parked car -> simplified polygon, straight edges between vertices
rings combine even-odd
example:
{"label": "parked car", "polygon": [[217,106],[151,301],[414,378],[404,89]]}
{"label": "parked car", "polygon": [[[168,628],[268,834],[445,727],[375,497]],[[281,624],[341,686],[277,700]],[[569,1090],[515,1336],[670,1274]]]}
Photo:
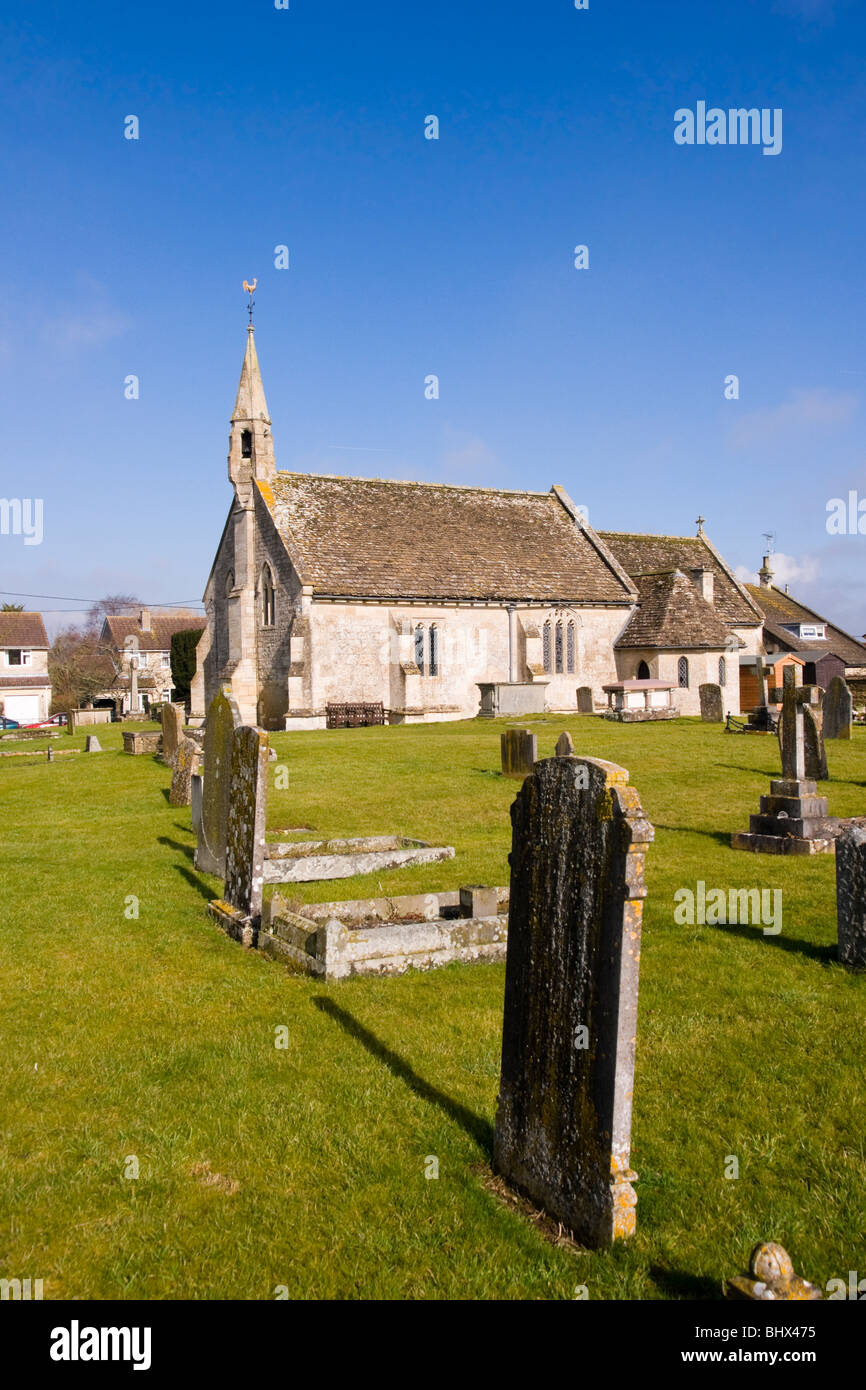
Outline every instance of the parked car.
{"label": "parked car", "polygon": [[17,729],[20,727],[19,722],[13,719],[6,718],[5,716],[0,716],[0,728],[5,729]]}

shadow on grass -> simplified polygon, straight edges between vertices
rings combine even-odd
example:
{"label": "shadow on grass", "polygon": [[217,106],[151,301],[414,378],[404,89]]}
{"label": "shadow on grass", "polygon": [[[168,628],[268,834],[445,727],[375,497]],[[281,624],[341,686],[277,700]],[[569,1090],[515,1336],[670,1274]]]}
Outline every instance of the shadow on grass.
{"label": "shadow on grass", "polygon": [[708,925],[710,930],[717,930],[740,936],[761,945],[770,944],[782,950],[800,954],[808,958],[824,963],[837,962],[837,950],[835,945],[819,945],[779,935],[764,935],[760,928],[740,923],[715,923]]}
{"label": "shadow on grass", "polygon": [[216,897],[223,896],[219,891],[215,894],[213,889],[209,886],[204,878],[196,874],[184,865],[176,865],[175,867],[178,873],[208,902],[212,901]]}
{"label": "shadow on grass", "polygon": [[189,860],[193,860],[195,851],[194,845],[184,844],[169,837],[162,835],[157,837],[158,843],[162,844],[168,847],[181,851]]}
{"label": "shadow on grass", "polygon": [[703,830],[698,827],[669,825],[659,821],[653,821],[653,829],[676,833],[695,835],[712,839],[725,846],[730,848],[731,831],[713,830]]}
{"label": "shadow on grass", "polygon": [[417,1074],[404,1058],[390,1049],[352,1015],[326,996],[315,996],[312,1001],[316,1008],[327,1014],[402,1081],[419,1097],[437,1106],[452,1120],[463,1128],[491,1159],[493,1150],[493,1127],[487,1121],[436,1088]]}
{"label": "shadow on grass", "polygon": [[649,1275],[656,1287],[670,1298],[704,1300],[718,1300],[721,1295],[716,1281],[680,1270],[663,1268],[659,1266],[650,1266]]}

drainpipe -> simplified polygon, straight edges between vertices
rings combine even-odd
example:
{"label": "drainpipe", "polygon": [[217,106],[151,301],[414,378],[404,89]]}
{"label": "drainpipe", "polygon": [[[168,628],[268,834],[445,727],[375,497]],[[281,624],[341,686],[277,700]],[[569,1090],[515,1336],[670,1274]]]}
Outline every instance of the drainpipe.
{"label": "drainpipe", "polygon": [[509,658],[509,682],[514,683],[516,680],[515,661],[516,657],[516,631],[515,627],[516,619],[516,607],[513,603],[507,606],[508,618]]}

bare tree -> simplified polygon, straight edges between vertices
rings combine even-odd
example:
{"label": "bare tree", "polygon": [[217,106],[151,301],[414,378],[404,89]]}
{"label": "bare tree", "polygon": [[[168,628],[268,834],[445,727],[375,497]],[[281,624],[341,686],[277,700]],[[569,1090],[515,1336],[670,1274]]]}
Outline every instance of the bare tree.
{"label": "bare tree", "polygon": [[105,616],[137,613],[145,606],[140,599],[133,595],[115,594],[108,595],[91,605],[86,614],[86,628],[100,633]]}
{"label": "bare tree", "polygon": [[109,696],[119,687],[122,673],[119,655],[106,644],[100,643],[98,630],[88,627],[68,627],[57,633],[49,652],[48,667],[53,689],[52,708],[55,712],[77,707],[102,695]]}

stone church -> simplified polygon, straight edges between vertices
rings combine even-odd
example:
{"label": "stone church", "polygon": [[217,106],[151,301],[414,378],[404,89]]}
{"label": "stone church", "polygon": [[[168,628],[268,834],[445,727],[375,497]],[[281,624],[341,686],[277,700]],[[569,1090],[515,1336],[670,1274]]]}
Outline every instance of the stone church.
{"label": "stone church", "polygon": [[577,687],[590,687],[597,705],[605,704],[604,685],[641,676],[671,681],[680,714],[698,714],[701,682],[722,683],[725,709],[739,714],[739,656],[761,652],[763,613],[699,527],[695,538],[596,532],[560,486],[542,493],[278,471],[270,421],[251,324],[231,424],[227,473],[235,493],[204,594],[207,625],[198,647],[190,716],[200,718],[221,684],[229,684],[245,721],[271,729],[325,728],[329,707],[352,702],[381,707],[389,723],[469,718],[479,713],[480,685],[499,682],[535,688],[533,709],[575,710]]}

